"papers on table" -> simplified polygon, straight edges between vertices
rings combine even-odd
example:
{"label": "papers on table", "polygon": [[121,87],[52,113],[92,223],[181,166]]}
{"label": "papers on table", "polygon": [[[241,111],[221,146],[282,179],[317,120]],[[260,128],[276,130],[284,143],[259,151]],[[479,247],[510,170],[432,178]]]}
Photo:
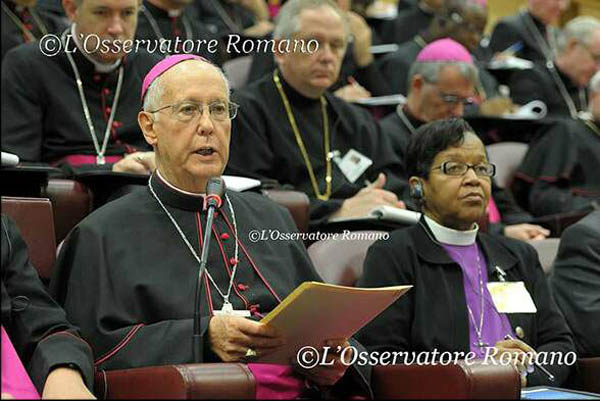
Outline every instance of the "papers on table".
{"label": "papers on table", "polygon": [[372,106],[395,105],[402,104],[406,103],[406,97],[400,94],[395,95],[381,96],[362,99],[353,100],[352,102],[358,104],[368,106]]}
{"label": "papers on table", "polygon": [[393,43],[389,44],[384,44],[371,46],[370,49],[371,54],[375,55],[378,54],[382,54],[391,53],[397,51],[399,47],[397,44]]}
{"label": "papers on table", "polygon": [[369,220],[374,221],[379,220],[407,224],[416,224],[419,220],[421,216],[421,213],[389,206],[377,206],[370,211],[368,215],[360,218],[337,218],[329,220],[329,222],[334,223],[348,221],[352,221]]}
{"label": "papers on table", "polygon": [[421,213],[389,206],[378,206],[370,211],[369,216],[377,219],[409,224],[416,224],[419,220],[421,216]]}
{"label": "papers on table", "polygon": [[17,155],[10,153],[1,151],[1,166],[6,167],[11,167],[15,166],[19,164],[19,158]]}
{"label": "papers on table", "polygon": [[521,390],[521,399],[528,400],[552,400],[567,399],[571,400],[580,399],[593,399],[600,400],[600,394],[576,391],[568,389],[542,386],[536,386]]}
{"label": "papers on table", "polygon": [[547,107],[545,103],[539,100],[534,100],[521,107],[515,112],[511,114],[505,114],[502,116],[503,118],[519,120],[534,120],[541,119],[545,117],[547,113]]}
{"label": "papers on table", "polygon": [[504,70],[502,69],[511,70],[518,70],[529,69],[533,68],[533,62],[528,60],[516,57],[509,57],[505,58],[491,61],[488,65],[488,69],[493,69]]}
{"label": "papers on table", "polygon": [[223,175],[222,177],[225,182],[226,188],[236,192],[240,192],[257,187],[261,185],[261,181],[254,179],[245,177],[228,175]]}

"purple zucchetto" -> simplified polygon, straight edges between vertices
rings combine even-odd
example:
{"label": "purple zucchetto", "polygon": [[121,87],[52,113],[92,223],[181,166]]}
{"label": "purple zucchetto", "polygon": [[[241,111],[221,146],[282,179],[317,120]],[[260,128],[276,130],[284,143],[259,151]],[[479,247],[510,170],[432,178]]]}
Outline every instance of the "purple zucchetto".
{"label": "purple zucchetto", "polygon": [[169,56],[159,62],[148,72],[143,81],[141,93],[140,101],[143,102],[146,93],[151,84],[155,81],[155,79],[174,66],[183,61],[190,60],[196,60],[208,62],[208,60],[200,56],[195,55],[191,54],[181,54]]}
{"label": "purple zucchetto", "polygon": [[473,64],[473,60],[471,55],[467,49],[459,43],[449,38],[444,38],[432,42],[422,49],[417,56],[416,61],[419,62],[461,62],[471,64]]}

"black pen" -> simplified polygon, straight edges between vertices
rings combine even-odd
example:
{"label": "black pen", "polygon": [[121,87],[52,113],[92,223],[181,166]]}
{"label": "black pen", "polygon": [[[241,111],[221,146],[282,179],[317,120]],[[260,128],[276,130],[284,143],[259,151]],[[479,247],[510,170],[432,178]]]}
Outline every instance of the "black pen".
{"label": "black pen", "polygon": [[[556,377],[543,366],[536,361],[538,360],[534,360],[533,363],[533,364],[548,376],[549,381],[554,382]],[[505,340],[514,340],[514,338],[509,334],[508,333],[505,337]]]}

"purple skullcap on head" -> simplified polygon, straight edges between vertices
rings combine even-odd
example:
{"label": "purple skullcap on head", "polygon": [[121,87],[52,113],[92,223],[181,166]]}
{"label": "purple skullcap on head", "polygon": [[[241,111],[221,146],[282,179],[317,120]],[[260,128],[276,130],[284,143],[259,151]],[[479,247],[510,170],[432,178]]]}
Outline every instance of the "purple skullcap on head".
{"label": "purple skullcap on head", "polygon": [[177,64],[183,61],[190,60],[198,60],[208,62],[208,60],[200,56],[195,55],[191,54],[179,54],[175,55],[169,56],[157,63],[146,75],[143,81],[140,100],[143,102],[146,93],[151,84],[162,74]]}
{"label": "purple skullcap on head", "polygon": [[432,42],[422,49],[418,55],[416,61],[419,62],[461,62],[470,64],[474,63],[472,57],[467,49],[456,41],[448,38],[444,38]]}

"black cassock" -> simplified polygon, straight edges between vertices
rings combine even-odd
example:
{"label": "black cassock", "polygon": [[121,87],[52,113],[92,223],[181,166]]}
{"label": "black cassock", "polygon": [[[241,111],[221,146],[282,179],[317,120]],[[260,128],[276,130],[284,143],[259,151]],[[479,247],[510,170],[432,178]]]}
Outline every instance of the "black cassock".
{"label": "black cassock", "polygon": [[[570,112],[567,99],[571,98],[576,111],[587,111],[587,102],[588,96],[586,90],[578,87],[570,78],[561,72],[558,68],[554,68],[554,73],[543,64],[534,64],[533,68],[512,73],[509,84],[511,92],[511,96],[514,102],[522,105],[534,100],[540,100],[546,103],[548,114],[557,117],[570,117]],[[564,83],[565,94],[560,90],[561,86],[560,82]]]}
{"label": "black cassock", "polygon": [[423,10],[420,6],[415,6],[410,8],[400,11],[396,18],[393,20],[383,24],[381,31],[381,39],[383,44],[391,43],[402,44],[411,40],[414,36],[419,34],[423,31],[427,30],[433,19],[435,13]]}
{"label": "black cassock", "polygon": [[217,0],[206,0],[197,2],[193,6],[197,8],[200,22],[210,31],[215,34],[220,38],[226,38],[230,33],[238,34],[245,29],[251,27],[257,22],[256,18],[252,12],[240,4],[231,2],[221,2]]}
{"label": "black cassock", "polygon": [[[3,61],[2,70],[1,121],[2,133],[1,142],[3,151],[15,153],[24,161],[53,163],[68,155],[77,154],[96,155],[77,87],[74,72],[64,50],[52,58],[42,54],[36,42],[13,49]],[[106,155],[120,155],[137,150],[150,150],[137,123],[137,115],[141,107],[139,99],[143,77],[162,57],[141,51],[128,54],[123,60],[123,81],[116,112],[107,148]],[[98,73],[92,63],[82,55],[71,39],[70,50],[82,80],[84,92],[99,144],[102,144],[114,99],[118,80],[118,68],[109,73]]]}
{"label": "black cassock", "polygon": [[512,187],[514,193],[518,200],[528,207],[534,215],[540,216],[589,208],[593,201],[600,202],[600,137],[600,125],[596,122],[585,122],[581,120],[566,120],[558,123],[536,141],[530,144],[529,150],[517,172]]}
{"label": "black cassock", "polygon": [[18,45],[31,42],[31,38],[26,34],[22,28],[26,28],[33,36],[36,40],[40,40],[46,33],[53,34],[59,33],[67,26],[61,18],[38,6],[30,7],[19,7],[12,1],[1,1],[7,7],[8,11],[3,8],[0,12],[1,32],[1,57],[3,59],[7,52]]}
{"label": "black cassock", "polygon": [[[495,26],[490,39],[489,47],[494,53],[503,51],[515,44],[521,42],[522,46],[521,49],[515,52],[515,56],[537,62],[545,62],[546,58],[540,44],[540,40],[543,40],[547,47],[549,46],[548,35],[556,35],[555,31],[551,30],[549,34],[545,24],[525,10],[514,15],[501,19]],[[534,26],[540,36],[535,33]]]}
{"label": "black cassock", "polygon": [[[232,122],[232,135],[230,157],[227,173],[232,174],[274,179],[280,183],[293,185],[297,190],[305,192],[311,199],[310,221],[313,228],[322,223],[341,206],[343,200],[356,194],[365,184],[365,178],[373,182],[380,171],[387,175],[386,188],[401,197],[407,185],[404,167],[393,151],[389,140],[381,134],[369,113],[365,110],[349,104],[329,93],[325,94],[330,135],[331,151],[339,150],[341,158],[352,148],[373,160],[373,164],[352,184],[332,160],[332,193],[329,200],[317,200],[303,159],[290,124],[281,98],[270,74],[245,89],[234,94],[233,101],[241,105],[239,114]],[[292,88],[280,77],[283,89],[290,102],[293,114],[313,168],[320,192],[325,193],[326,165],[324,151],[324,139],[322,109],[319,99],[306,98]]]}
{"label": "black cassock", "polygon": [[[52,293],[64,307],[71,321],[79,326],[82,334],[90,343],[95,351],[97,368],[110,370],[155,365],[191,363],[194,301],[199,264],[166,214],[147,187],[118,199],[97,210],[80,223],[70,234],[61,252],[51,284]],[[270,311],[303,281],[321,281],[310,261],[304,245],[298,240],[257,240],[251,234],[253,230],[267,237],[297,232],[292,219],[286,210],[258,194],[226,191],[235,215],[235,220],[226,199],[215,220],[207,269],[222,292],[226,293],[235,256],[235,221],[239,243],[239,262],[230,297],[235,310],[250,310],[254,318],[259,318]],[[154,174],[151,182],[155,192],[181,228],[199,256],[206,220],[202,197],[184,194],[169,187]],[[205,275],[202,292],[202,330],[204,334],[204,362],[219,362],[218,357],[209,349],[207,332],[209,309],[221,309],[224,300]],[[362,389],[368,389],[369,370],[350,369],[340,384],[349,380]]]}
{"label": "black cassock", "polygon": [[[143,2],[142,9],[139,14],[136,35],[136,39],[141,40],[159,41],[163,39],[170,41],[170,46],[164,45],[165,50],[171,50],[164,53],[174,54],[185,53],[191,53],[199,55],[219,64],[225,60],[226,56],[223,51],[223,47],[216,33],[210,31],[208,27],[201,23],[197,14],[198,10],[193,6],[187,6],[179,16],[170,16],[167,11],[155,6],[147,0]],[[219,44],[213,52],[207,43],[212,40],[216,40]],[[180,47],[176,47],[176,38],[180,39]],[[203,39],[207,42],[200,43]],[[155,48],[153,43],[151,49]]]}
{"label": "black cassock", "polygon": [[40,280],[36,270],[29,259],[27,246],[14,222],[3,214],[1,220],[1,308],[2,324],[10,338],[13,345],[38,391],[41,395],[47,376],[52,369],[71,364],[80,371],[88,387],[93,389],[93,378],[92,353],[89,345],[78,336],[77,328],[67,321],[65,313],[49,295]]}
{"label": "black cassock", "polygon": [[[408,79],[411,66],[415,62],[420,51],[426,46],[425,41],[421,36],[416,36],[411,40],[402,44],[395,52],[388,54],[378,61],[379,68],[392,92],[407,95],[409,87]],[[482,87],[477,89],[483,89],[487,98],[498,96],[498,82],[486,69],[481,66],[474,60],[476,66],[479,72],[479,77]]]}

